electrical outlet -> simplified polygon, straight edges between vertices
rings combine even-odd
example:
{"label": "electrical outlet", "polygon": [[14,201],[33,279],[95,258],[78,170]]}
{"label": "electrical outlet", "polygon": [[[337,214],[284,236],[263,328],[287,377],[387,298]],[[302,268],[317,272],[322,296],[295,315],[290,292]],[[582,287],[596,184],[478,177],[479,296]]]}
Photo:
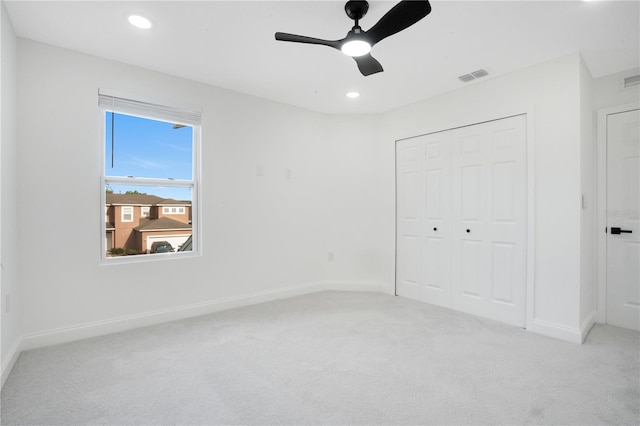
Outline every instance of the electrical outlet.
{"label": "electrical outlet", "polygon": [[264,176],[264,169],[262,165],[257,165],[256,168],[256,175],[259,176]]}
{"label": "electrical outlet", "polygon": [[9,314],[11,310],[11,294],[9,293],[8,292],[5,296],[5,313]]}
{"label": "electrical outlet", "polygon": [[332,252],[328,252],[327,260],[330,262],[333,262],[334,260],[334,253]]}
{"label": "electrical outlet", "polygon": [[289,180],[293,178],[293,174],[292,169],[288,168],[286,168],[285,171],[285,179],[289,179]]}

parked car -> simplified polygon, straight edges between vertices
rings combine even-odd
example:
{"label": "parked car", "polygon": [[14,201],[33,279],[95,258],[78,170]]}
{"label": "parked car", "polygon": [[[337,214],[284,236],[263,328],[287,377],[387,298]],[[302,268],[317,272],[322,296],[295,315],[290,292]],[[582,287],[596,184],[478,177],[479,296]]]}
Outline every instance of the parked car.
{"label": "parked car", "polygon": [[153,242],[151,246],[150,253],[163,253],[172,252],[176,251],[174,249],[170,243],[166,241],[155,241],[157,242]]}
{"label": "parked car", "polygon": [[190,235],[186,241],[181,245],[179,246],[177,250],[178,252],[185,251],[192,251],[192,235]]}

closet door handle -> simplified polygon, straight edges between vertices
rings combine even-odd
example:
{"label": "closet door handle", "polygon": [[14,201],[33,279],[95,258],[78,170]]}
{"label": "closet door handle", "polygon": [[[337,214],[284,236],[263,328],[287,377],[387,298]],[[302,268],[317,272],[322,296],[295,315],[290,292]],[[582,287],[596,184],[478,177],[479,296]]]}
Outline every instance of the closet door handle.
{"label": "closet door handle", "polygon": [[470,229],[466,229],[466,232],[469,233],[471,232]]}
{"label": "closet door handle", "polygon": [[437,231],[437,227],[434,227],[433,230],[436,231]]}

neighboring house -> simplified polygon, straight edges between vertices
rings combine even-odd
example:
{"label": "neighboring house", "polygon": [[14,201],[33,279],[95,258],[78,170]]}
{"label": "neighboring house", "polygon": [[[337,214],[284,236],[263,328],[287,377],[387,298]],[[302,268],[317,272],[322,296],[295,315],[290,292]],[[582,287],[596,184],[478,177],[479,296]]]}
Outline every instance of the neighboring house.
{"label": "neighboring house", "polygon": [[162,198],[154,195],[140,194],[119,194],[107,193],[105,209],[106,233],[106,248],[107,252],[114,248],[134,249],[140,252],[148,252],[153,241],[169,241],[176,250],[192,235],[191,214],[191,202]]}

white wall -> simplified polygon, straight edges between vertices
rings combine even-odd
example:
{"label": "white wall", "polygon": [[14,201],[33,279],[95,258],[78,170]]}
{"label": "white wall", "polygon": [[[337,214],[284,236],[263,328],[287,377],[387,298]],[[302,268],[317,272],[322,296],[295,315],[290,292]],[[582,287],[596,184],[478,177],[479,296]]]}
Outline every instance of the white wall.
{"label": "white wall", "polygon": [[593,89],[593,106],[595,110],[629,104],[640,100],[640,84],[626,88],[621,85],[624,78],[640,74],[640,68],[636,68],[630,70],[594,79],[592,85]]}
{"label": "white wall", "polygon": [[334,260],[327,264],[327,279],[334,281],[356,281],[393,283],[393,264],[390,264],[389,250],[394,244],[393,238],[386,239],[388,225],[393,224],[393,198],[389,199],[385,187],[389,187],[388,176],[380,172],[380,167],[388,160],[381,141],[382,117],[375,115],[344,115],[330,117],[330,124],[327,128],[326,142],[329,155],[329,167],[325,171],[325,178],[330,183],[326,188],[333,192],[331,204],[327,205],[326,217],[330,226],[327,230],[326,253],[334,253]]}
{"label": "white wall", "polygon": [[[14,217],[9,224],[20,227],[18,246],[22,311],[20,333],[29,346],[64,340],[171,317],[184,306],[191,314],[215,308],[217,302],[229,302],[248,295],[280,294],[320,283],[357,287],[361,284],[380,284],[377,288],[388,292],[394,281],[395,189],[394,143],[395,139],[527,112],[534,171],[535,266],[529,326],[539,332],[570,340],[579,340],[586,307],[591,306],[590,296],[582,298],[585,256],[580,247],[583,219],[580,194],[589,184],[583,165],[588,159],[582,91],[587,80],[579,54],[572,55],[494,79],[481,80],[462,89],[379,116],[333,116],[319,114],[158,73],[30,41],[18,40],[19,95],[17,109],[20,146],[12,188],[19,197],[20,222]],[[203,108],[203,256],[195,258],[105,266],[99,264],[100,216],[98,171],[102,146],[96,93],[101,87],[179,105]],[[264,176],[256,176],[257,165],[264,169]],[[286,168],[291,170],[293,179],[285,179]]]}
{"label": "white wall", "polygon": [[[164,313],[180,307],[191,307],[194,314],[204,304],[270,292],[310,284],[340,281],[347,284],[380,283],[384,278],[376,266],[381,257],[383,219],[376,196],[378,154],[369,152],[367,145],[376,137],[374,131],[358,131],[353,122],[264,100],[26,40],[19,40],[19,101],[18,105],[20,145],[18,190],[21,196],[20,274],[24,303],[22,332],[34,345],[61,340],[55,334],[76,337],[98,331],[111,329],[104,325],[118,318],[135,319],[148,312]],[[97,108],[97,88],[106,88],[176,104],[203,108],[202,257],[167,261],[104,266],[99,264],[99,222],[102,215],[99,200],[99,159],[102,146]],[[329,266],[327,250],[335,250],[336,262]],[[292,179],[285,179],[285,169],[292,169]],[[257,165],[263,168],[264,176],[256,176]]]}
{"label": "white wall", "polygon": [[[17,102],[17,75],[16,38],[4,4],[0,2],[1,28],[1,87],[0,126],[1,130],[0,159],[0,264],[1,302],[0,306],[1,324],[0,360],[3,372],[10,370],[12,360],[9,354],[18,342],[20,334],[18,319],[19,307],[21,302],[18,285],[18,205],[17,170],[18,149],[16,108]],[[3,382],[7,375],[2,375]],[[6,311],[9,303],[10,310]]]}
{"label": "white wall", "polygon": [[581,125],[580,132],[581,154],[581,192],[584,199],[581,214],[581,270],[580,313],[580,326],[585,333],[589,331],[596,319],[597,310],[596,225],[597,194],[596,189],[596,159],[595,114],[593,107],[592,88],[593,84],[591,75],[583,60],[580,60],[580,103]]}
{"label": "white wall", "polygon": [[[535,258],[534,283],[530,300],[529,323],[531,330],[569,340],[580,341],[580,297],[581,165],[580,55],[575,54],[493,79],[481,80],[462,89],[409,106],[387,114],[386,162],[382,171],[390,182],[394,174],[394,140],[402,138],[521,113],[528,113],[529,137],[535,164],[535,213],[533,218],[535,225]],[[388,192],[385,197],[392,199],[393,193]],[[389,226],[386,231],[391,234],[394,230]]]}

